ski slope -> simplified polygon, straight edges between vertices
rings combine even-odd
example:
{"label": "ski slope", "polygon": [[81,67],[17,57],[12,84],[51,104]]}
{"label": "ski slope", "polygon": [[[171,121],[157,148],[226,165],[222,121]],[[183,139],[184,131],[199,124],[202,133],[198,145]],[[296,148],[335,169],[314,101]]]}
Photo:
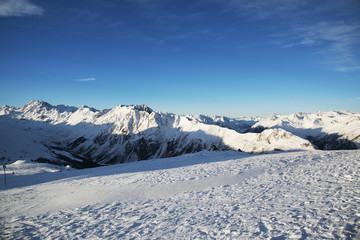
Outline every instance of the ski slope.
{"label": "ski slope", "polygon": [[256,154],[240,153],[235,151],[211,152],[205,151],[171,158],[159,159],[81,170],[74,170],[67,168],[55,168],[51,165],[21,161],[8,165],[7,171],[15,174],[8,174],[6,189],[1,175],[0,209],[1,217],[0,236],[4,239],[306,239],[360,239],[360,150],[346,151],[306,151],[271,154]]}

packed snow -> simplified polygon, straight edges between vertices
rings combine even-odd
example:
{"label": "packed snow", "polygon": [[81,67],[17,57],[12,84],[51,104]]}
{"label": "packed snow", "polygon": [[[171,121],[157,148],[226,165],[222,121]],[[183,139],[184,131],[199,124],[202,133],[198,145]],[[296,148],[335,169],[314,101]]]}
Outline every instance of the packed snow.
{"label": "packed snow", "polygon": [[265,154],[250,154],[233,151],[213,152],[204,151],[171,158],[158,159],[80,170],[53,168],[49,165],[26,161],[17,161],[7,166],[7,185],[4,186],[3,175],[1,175],[0,209],[1,215],[0,237],[4,239],[360,239],[360,150],[344,151],[325,151],[313,150],[307,151]]}

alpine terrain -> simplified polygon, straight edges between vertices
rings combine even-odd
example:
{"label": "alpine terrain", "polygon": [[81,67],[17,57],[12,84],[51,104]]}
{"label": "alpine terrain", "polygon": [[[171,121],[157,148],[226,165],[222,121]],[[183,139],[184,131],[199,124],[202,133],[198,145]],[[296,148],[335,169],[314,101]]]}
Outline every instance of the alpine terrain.
{"label": "alpine terrain", "polygon": [[157,112],[145,105],[123,106],[118,106],[112,109],[98,110],[85,106],[81,108],[70,107],[61,105],[53,106],[48,103],[39,101],[33,101],[20,108],[4,106],[0,109],[0,159],[12,162],[19,159],[29,159],[39,162],[45,162],[81,168],[159,158],[173,157],[186,153],[193,153],[205,150],[232,150],[255,153],[290,150],[333,149],[355,149],[360,147],[360,113],[340,112],[318,112],[314,114],[299,113],[288,116],[275,115],[268,118],[246,118],[234,119],[223,117],[191,116],[181,116],[174,114]]}
{"label": "alpine terrain", "polygon": [[3,167],[0,178],[0,239],[7,239],[273,239],[360,239],[360,113],[332,112],[301,113],[289,115],[274,115],[267,118],[255,117],[231,118],[215,116],[182,116],[154,111],[145,105],[121,106],[105,110],[97,110],[86,106],[79,108],[61,105],[55,106],[39,101],[33,101],[20,108],[4,106],[0,109],[0,162]]}

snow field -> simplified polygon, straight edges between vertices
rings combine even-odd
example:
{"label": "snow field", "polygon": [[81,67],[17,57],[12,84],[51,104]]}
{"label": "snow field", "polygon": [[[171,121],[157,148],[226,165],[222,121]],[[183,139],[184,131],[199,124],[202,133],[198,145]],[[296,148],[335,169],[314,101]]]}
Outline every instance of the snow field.
{"label": "snow field", "polygon": [[5,239],[244,239],[353,239],[360,238],[360,150],[353,151],[316,151],[255,155],[233,152],[203,152],[166,159],[159,159],[77,171],[46,173],[37,178],[38,184],[17,183],[11,186],[10,179],[8,189],[1,191],[0,198],[1,226],[1,236]]}

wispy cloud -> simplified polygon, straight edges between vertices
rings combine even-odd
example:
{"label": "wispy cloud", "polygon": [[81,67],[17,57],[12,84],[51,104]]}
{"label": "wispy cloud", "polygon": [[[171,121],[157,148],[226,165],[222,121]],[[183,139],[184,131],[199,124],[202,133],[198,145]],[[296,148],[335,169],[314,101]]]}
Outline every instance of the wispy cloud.
{"label": "wispy cloud", "polygon": [[31,15],[43,15],[44,13],[45,12],[43,8],[32,3],[27,0],[1,0],[0,3],[0,17],[24,16]]}
{"label": "wispy cloud", "polygon": [[230,1],[222,0],[214,0],[222,4],[223,4],[225,11],[236,11],[252,19],[261,20],[265,20],[274,17],[284,16],[284,13],[289,14],[290,12],[294,13],[301,7],[306,4],[306,1],[300,0],[291,0],[293,1],[285,0],[266,0],[268,1],[260,0],[228,0]]}
{"label": "wispy cloud", "polygon": [[334,69],[343,72],[360,70],[359,66],[358,51],[357,49],[360,49],[360,24],[352,22],[336,21],[324,21],[312,25],[296,27],[292,29],[289,33],[291,36],[292,41],[285,44],[284,47],[293,47],[301,45],[308,46],[316,46],[314,53],[323,56],[327,62],[334,66]]}
{"label": "wispy cloud", "polygon": [[75,81],[85,82],[92,81],[96,81],[96,78],[90,77],[92,78],[85,78],[75,79]]}
{"label": "wispy cloud", "polygon": [[241,15],[246,17],[250,21],[260,21],[277,20],[278,25],[274,24],[274,27],[268,30],[275,34],[270,35],[275,39],[273,43],[280,45],[286,48],[301,47],[310,47],[314,54],[322,57],[324,62],[332,66],[334,70],[346,72],[347,71],[357,71],[360,64],[359,54],[360,44],[360,23],[355,9],[360,6],[355,0],[348,0],[338,1],[332,0],[315,2],[310,0],[269,0],[265,1],[261,0],[231,0],[227,1],[223,0],[213,0],[223,5],[225,11],[234,11]]}
{"label": "wispy cloud", "polygon": [[338,68],[338,71],[345,72],[349,72],[358,71],[360,70],[360,66],[355,66],[353,67],[344,67]]}

